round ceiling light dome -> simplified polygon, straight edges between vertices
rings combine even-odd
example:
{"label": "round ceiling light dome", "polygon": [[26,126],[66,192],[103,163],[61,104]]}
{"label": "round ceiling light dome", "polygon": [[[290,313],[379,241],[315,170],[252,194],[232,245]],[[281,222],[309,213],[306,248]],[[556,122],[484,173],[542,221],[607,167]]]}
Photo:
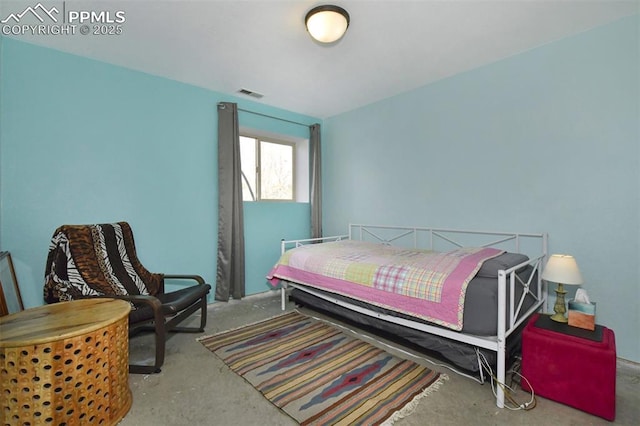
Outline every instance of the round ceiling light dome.
{"label": "round ceiling light dome", "polygon": [[338,41],[345,33],[349,25],[350,17],[346,10],[340,7],[333,5],[323,5],[314,8],[309,11],[305,18],[305,24],[308,32],[314,39],[322,43],[332,43]]}

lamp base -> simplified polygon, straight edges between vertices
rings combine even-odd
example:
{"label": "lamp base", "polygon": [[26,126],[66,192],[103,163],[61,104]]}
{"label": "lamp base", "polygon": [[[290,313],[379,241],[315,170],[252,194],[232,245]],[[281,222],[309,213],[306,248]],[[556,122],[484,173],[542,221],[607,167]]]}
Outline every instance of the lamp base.
{"label": "lamp base", "polygon": [[549,318],[552,320],[561,323],[568,323],[568,319],[561,313],[556,313]]}
{"label": "lamp base", "polygon": [[555,290],[556,294],[556,301],[554,306],[554,310],[555,314],[550,317],[551,320],[562,323],[567,323],[568,321],[565,315],[566,311],[565,300],[564,295],[567,293],[564,289],[563,284],[559,283],[558,282],[558,286]]}

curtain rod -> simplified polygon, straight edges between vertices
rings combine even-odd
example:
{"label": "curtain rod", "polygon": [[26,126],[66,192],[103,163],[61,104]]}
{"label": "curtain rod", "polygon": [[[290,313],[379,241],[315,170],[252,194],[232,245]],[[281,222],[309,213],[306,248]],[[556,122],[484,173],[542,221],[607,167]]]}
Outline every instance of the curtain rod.
{"label": "curtain rod", "polygon": [[238,111],[240,111],[256,115],[274,119],[285,122],[302,126],[309,128],[311,125],[306,124],[286,119],[261,113],[243,109],[239,108],[238,107]]}

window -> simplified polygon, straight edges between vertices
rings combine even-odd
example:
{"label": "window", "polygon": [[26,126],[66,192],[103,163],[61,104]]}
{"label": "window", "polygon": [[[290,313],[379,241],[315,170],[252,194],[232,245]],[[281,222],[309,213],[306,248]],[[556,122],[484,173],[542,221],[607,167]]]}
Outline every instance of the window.
{"label": "window", "polygon": [[241,135],[240,140],[243,185],[243,201],[273,200],[286,201],[296,201],[296,143],[276,139]]}

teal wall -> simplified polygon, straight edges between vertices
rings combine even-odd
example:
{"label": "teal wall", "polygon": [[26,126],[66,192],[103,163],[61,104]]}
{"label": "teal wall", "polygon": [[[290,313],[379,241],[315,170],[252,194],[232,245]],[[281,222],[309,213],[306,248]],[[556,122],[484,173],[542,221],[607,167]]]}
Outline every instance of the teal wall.
{"label": "teal wall", "polygon": [[583,286],[597,303],[597,321],[616,331],[618,355],[640,363],[640,268],[640,221],[639,52],[638,15],[527,52],[326,120],[323,157],[325,232],[342,234],[349,222],[396,224],[512,231],[549,232],[551,253],[569,253],[575,255],[586,281]]}
{"label": "teal wall", "polygon": [[[368,222],[550,233],[550,251],[575,254],[586,280],[583,286],[597,303],[597,321],[616,331],[618,355],[640,363],[640,310],[640,222],[639,37],[637,15],[323,121],[324,233],[345,233],[348,222]],[[54,229],[62,223],[90,223],[128,219],[133,225],[141,260],[153,271],[200,273],[210,282],[215,281],[216,201],[216,103],[235,100],[244,108],[310,124],[318,120],[207,90],[0,37],[0,249],[12,251],[26,305],[41,304],[41,288],[48,242]],[[267,290],[263,277],[279,253],[272,241],[308,236],[308,204],[286,203],[245,204],[247,251],[247,293]],[[306,138],[306,128],[240,113],[241,126]]]}
{"label": "teal wall", "polygon": [[[125,220],[131,223],[141,261],[153,272],[201,274],[209,283],[215,283],[217,226],[217,102],[235,101],[242,108],[308,124],[319,120],[196,87],[9,39],[1,38],[0,95],[0,248],[12,252],[25,304],[30,307],[42,304],[42,286],[48,245],[55,228],[62,224],[98,223]],[[292,235],[309,235],[309,205],[293,203],[272,205],[267,203],[248,206],[245,221],[247,232],[247,294],[269,290],[264,276],[279,257],[279,242],[286,232],[273,222],[290,225],[286,231]],[[308,139],[308,128],[246,113],[239,113],[240,126]]]}
{"label": "teal wall", "polygon": [[244,202],[245,224],[245,260],[247,265],[246,288],[247,293],[251,294],[274,289],[264,279],[265,275],[274,265],[278,258],[271,255],[266,256],[265,253],[273,253],[274,242],[280,250],[279,242],[283,239],[287,240],[296,239],[310,238],[310,207],[309,203],[253,202]]}

